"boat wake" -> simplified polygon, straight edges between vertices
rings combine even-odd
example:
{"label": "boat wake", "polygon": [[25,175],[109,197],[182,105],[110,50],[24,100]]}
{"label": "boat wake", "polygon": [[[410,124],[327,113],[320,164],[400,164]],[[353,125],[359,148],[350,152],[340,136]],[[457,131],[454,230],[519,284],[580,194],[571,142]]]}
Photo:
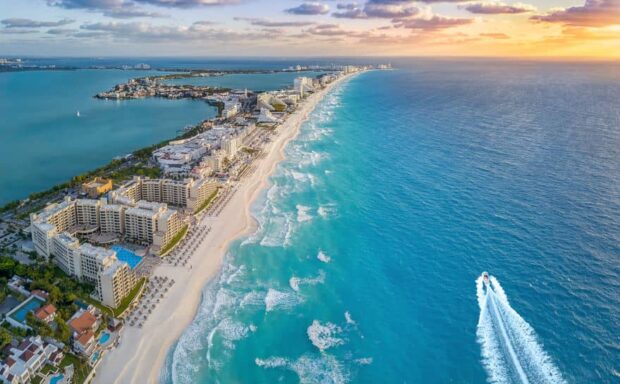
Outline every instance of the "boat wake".
{"label": "boat wake", "polygon": [[525,384],[556,384],[565,383],[560,373],[538,341],[534,330],[510,305],[503,289],[497,279],[484,273],[476,281],[478,302],[480,307],[480,314],[477,331],[477,337],[481,347],[483,363],[489,377],[489,382],[504,384],[514,383]]}

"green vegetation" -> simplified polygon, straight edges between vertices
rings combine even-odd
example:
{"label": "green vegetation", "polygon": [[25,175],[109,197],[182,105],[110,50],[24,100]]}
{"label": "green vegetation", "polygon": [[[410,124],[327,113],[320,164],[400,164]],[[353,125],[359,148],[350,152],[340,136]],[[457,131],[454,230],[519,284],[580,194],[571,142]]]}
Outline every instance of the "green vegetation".
{"label": "green vegetation", "polygon": [[71,337],[72,333],[69,327],[65,321],[60,317],[56,317],[55,321],[57,325],[57,327],[54,335],[56,339],[60,340],[61,341],[66,344],[69,344],[70,342]]}
{"label": "green vegetation", "polygon": [[137,165],[121,169],[110,173],[108,177],[112,179],[114,183],[118,183],[125,180],[129,179],[134,176],[143,176],[153,178],[157,178],[161,176],[161,172],[160,168],[156,167],[148,167],[141,164],[137,164]]}
{"label": "green vegetation", "polygon": [[22,328],[12,326],[7,322],[5,322],[1,324],[2,329],[3,329],[7,331],[16,338],[18,339],[22,339],[32,334],[32,331]]}
{"label": "green vegetation", "polygon": [[[74,301],[80,298],[88,298],[93,289],[91,285],[81,283],[65,274],[64,272],[50,262],[44,262],[29,266],[19,263],[7,256],[0,256],[0,291],[2,288],[2,282],[15,275],[33,280],[27,288],[31,290],[34,289],[40,289],[48,292],[49,296],[48,301],[55,305],[57,309],[57,319],[60,319],[62,325],[78,308]],[[62,340],[69,339],[66,337],[66,329],[57,330],[56,335]],[[17,293],[11,292],[15,297]]]}
{"label": "green vegetation", "polygon": [[46,375],[53,372],[55,373],[56,371],[56,369],[52,366],[48,364],[46,364],[41,370],[40,372],[45,375]]}
{"label": "green vegetation", "polygon": [[11,334],[8,330],[4,328],[0,328],[0,349],[2,349],[11,342],[12,338]]}
{"label": "green vegetation", "polygon": [[177,243],[184,237],[187,232],[188,229],[188,225],[185,225],[178,234],[174,236],[168,244],[164,246],[160,253],[160,256],[163,256],[176,246]]}
{"label": "green vegetation", "polygon": [[217,195],[219,190],[219,186],[206,200],[195,212],[195,214],[198,214],[210,205]]}
{"label": "green vegetation", "polygon": [[34,330],[36,334],[40,335],[45,338],[52,337],[54,332],[50,326],[46,323],[36,318],[32,312],[28,312],[26,316],[26,324]]}
{"label": "green vegetation", "polygon": [[74,369],[74,374],[73,378],[72,383],[77,384],[82,384],[90,372],[90,368],[87,363],[78,357],[70,353],[66,353],[63,359],[60,363],[60,368],[63,369],[69,365],[73,365]]}
{"label": "green vegetation", "polygon": [[258,149],[248,147],[244,147],[240,149],[242,150],[241,151],[247,154],[252,155],[256,154],[257,153],[261,151]]}

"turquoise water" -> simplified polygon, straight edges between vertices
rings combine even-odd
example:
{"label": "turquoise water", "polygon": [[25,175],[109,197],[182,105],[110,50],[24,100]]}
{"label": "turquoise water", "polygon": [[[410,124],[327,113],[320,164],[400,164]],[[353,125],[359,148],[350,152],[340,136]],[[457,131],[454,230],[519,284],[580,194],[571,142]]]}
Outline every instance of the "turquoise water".
{"label": "turquoise water", "polygon": [[137,267],[142,260],[142,258],[131,251],[124,248],[116,245],[111,247],[112,250],[116,251],[116,255],[119,260],[126,262],[133,270]]}
{"label": "turquoise water", "polygon": [[98,341],[99,345],[103,345],[107,343],[109,340],[111,336],[112,335],[108,332],[103,332]]}
{"label": "turquoise water", "polygon": [[203,85],[213,86],[236,89],[246,89],[258,91],[268,91],[289,88],[293,86],[294,79],[301,76],[310,77],[315,77],[326,72],[308,71],[302,72],[281,72],[262,74],[233,74],[221,76],[207,77],[196,77],[180,79],[172,79],[167,82],[174,84]]}
{"label": "turquoise water", "polygon": [[54,376],[50,379],[50,384],[55,384],[59,383],[64,379],[64,375],[62,374]]}
{"label": "turquoise water", "polygon": [[[280,164],[270,186],[252,208],[260,224],[258,231],[232,245],[220,275],[206,286],[195,319],[169,353],[162,381],[182,383],[480,383],[485,382],[618,383],[620,304],[620,120],[617,104],[620,87],[620,65],[420,60],[400,63],[400,71],[364,73],[333,92],[311,115],[299,137],[287,147],[287,160]],[[480,273],[486,269],[495,277],[497,292],[489,297],[480,293]]]}
{"label": "turquoise water", "polygon": [[[216,109],[198,101],[152,99],[120,101],[108,101],[93,99],[94,95],[130,78],[150,74],[144,71],[98,70],[80,70],[76,71],[55,71],[0,73],[0,150],[0,185],[7,187],[0,188],[0,204],[16,199],[27,197],[30,193],[43,190],[83,172],[108,163],[113,157],[126,154],[136,149],[176,136],[178,129],[216,115]],[[78,110],[81,117],[75,116]]]}
{"label": "turquoise water", "polygon": [[21,323],[24,323],[28,313],[37,309],[41,307],[44,302],[40,299],[36,297],[32,296],[21,304],[17,311],[9,315],[14,319]]}

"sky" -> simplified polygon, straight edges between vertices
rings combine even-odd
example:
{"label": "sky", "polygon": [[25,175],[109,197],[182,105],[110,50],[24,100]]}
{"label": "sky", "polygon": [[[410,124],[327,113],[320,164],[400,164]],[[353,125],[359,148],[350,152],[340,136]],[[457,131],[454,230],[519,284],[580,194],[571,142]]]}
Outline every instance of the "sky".
{"label": "sky", "polygon": [[0,0],[0,56],[214,56],[472,56],[574,58],[620,58],[620,0],[469,0],[324,0],[320,1],[288,0]]}

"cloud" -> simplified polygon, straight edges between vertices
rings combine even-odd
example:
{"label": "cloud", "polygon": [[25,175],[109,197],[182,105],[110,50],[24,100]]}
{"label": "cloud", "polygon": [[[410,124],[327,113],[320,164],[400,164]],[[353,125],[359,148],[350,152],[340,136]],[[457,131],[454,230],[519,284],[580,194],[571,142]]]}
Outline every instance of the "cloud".
{"label": "cloud", "polygon": [[480,33],[479,36],[484,37],[495,39],[510,39],[510,36],[506,35],[508,34],[500,33]]}
{"label": "cloud", "polygon": [[553,11],[547,14],[532,16],[530,19],[534,21],[542,22],[557,23],[569,26],[592,27],[601,27],[620,24],[620,1],[616,0],[587,0],[583,6],[577,6]]}
{"label": "cloud", "polygon": [[528,4],[519,3],[509,4],[498,2],[475,2],[473,3],[469,3],[459,6],[459,8],[464,9],[472,13],[477,14],[518,14],[523,13],[532,12],[536,11],[536,7]]}
{"label": "cloud", "polygon": [[159,6],[173,8],[188,8],[204,6],[209,6],[228,5],[237,4],[241,1],[237,0],[133,0],[139,3],[142,3]]}
{"label": "cloud", "polygon": [[328,5],[316,2],[310,2],[308,3],[304,3],[296,7],[290,8],[284,11],[291,14],[300,15],[320,15],[328,13],[330,9]]}
{"label": "cloud", "polygon": [[338,18],[359,19],[363,19],[367,18],[367,15],[357,3],[340,3],[336,5],[339,12],[332,13],[332,16]]}
{"label": "cloud", "polygon": [[73,23],[75,21],[67,18],[57,21],[38,21],[29,19],[21,18],[8,18],[0,21],[6,28],[34,28],[53,27],[57,27],[62,26]]}
{"label": "cloud", "polygon": [[152,12],[146,11],[138,7],[132,2],[124,0],[48,0],[47,5],[68,9],[83,9],[91,11],[101,12],[105,16],[120,19],[124,19],[146,17],[153,18],[162,17],[166,17],[166,15],[156,12]]}
{"label": "cloud", "polygon": [[417,7],[413,6],[407,1],[397,1],[393,0],[390,2],[374,0],[375,1],[369,1],[364,8],[364,11],[368,17],[383,18],[401,18],[413,16],[419,13],[420,11]]}
{"label": "cloud", "polygon": [[68,9],[97,9],[99,10],[106,9],[123,8],[121,7],[131,6],[130,3],[123,0],[48,0],[47,3],[48,5],[55,6]]}
{"label": "cloud", "polygon": [[396,20],[395,26],[409,29],[431,31],[445,29],[469,24],[473,23],[473,19],[457,18],[453,18],[434,15],[430,18],[417,18]]}
{"label": "cloud", "polygon": [[370,35],[369,32],[362,32],[350,30],[343,29],[340,25],[336,24],[319,24],[314,27],[304,30],[304,35],[309,35],[325,37],[332,38],[332,41],[340,41],[334,38],[338,38],[341,40],[345,38],[357,38],[359,39],[368,37]]}
{"label": "cloud", "polygon": [[239,32],[227,29],[217,29],[203,22],[198,22],[188,26],[169,26],[155,25],[144,22],[100,22],[96,23],[85,24],[80,26],[83,31],[103,33],[118,39],[134,41],[153,42],[170,41],[174,42],[189,41],[202,41],[209,40],[218,42],[233,41],[237,41],[241,42],[253,40],[268,39],[273,39],[279,35],[277,31],[268,32],[262,31],[254,31],[251,33],[243,32]]}
{"label": "cloud", "polygon": [[6,29],[0,29],[0,34],[22,35],[29,34],[38,33],[39,31],[38,30],[30,29],[8,29],[4,28]]}
{"label": "cloud", "polygon": [[235,17],[234,20],[241,21],[246,21],[255,26],[269,27],[300,27],[309,26],[315,24],[314,22],[304,21],[275,21],[259,18],[239,17]]}
{"label": "cloud", "polygon": [[57,35],[68,35],[76,32],[78,31],[74,29],[56,28],[52,28],[47,31],[48,34]]}
{"label": "cloud", "polygon": [[162,17],[167,17],[167,15],[161,13],[144,11],[139,9],[127,8],[128,9],[120,8],[115,9],[105,10],[103,13],[103,15],[108,17],[120,19],[125,19],[143,17],[155,18]]}
{"label": "cloud", "polygon": [[363,8],[354,3],[344,4],[339,4],[338,7],[342,12],[334,12],[331,16],[338,18],[360,19],[373,18],[386,18],[390,19],[399,18],[404,18],[414,16],[420,14],[420,9],[413,4],[414,0],[370,0],[365,3]]}
{"label": "cloud", "polygon": [[462,3],[467,0],[419,0],[420,2],[427,3]]}

